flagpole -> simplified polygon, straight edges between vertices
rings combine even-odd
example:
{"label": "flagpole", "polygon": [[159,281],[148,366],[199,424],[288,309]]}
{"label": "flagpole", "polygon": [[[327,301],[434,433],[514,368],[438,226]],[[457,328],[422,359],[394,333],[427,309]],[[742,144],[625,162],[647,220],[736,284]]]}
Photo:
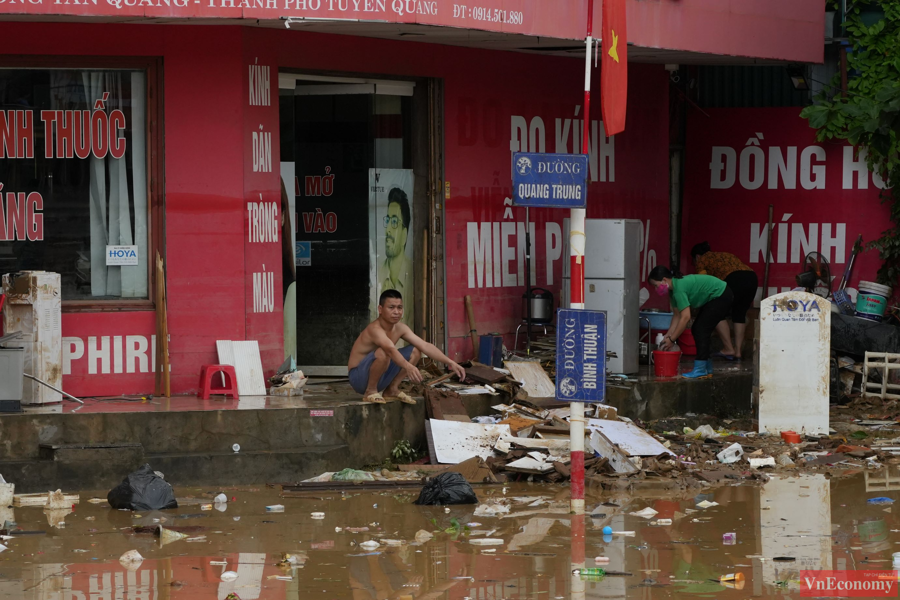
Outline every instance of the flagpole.
{"label": "flagpole", "polygon": [[[570,450],[571,454],[570,483],[570,508],[572,513],[571,528],[571,569],[575,570],[585,568],[585,526],[584,503],[585,487],[584,454],[585,427],[584,404],[580,402],[571,402],[570,407]],[[586,209],[570,209],[570,309],[584,309],[584,265]],[[591,121],[590,116],[591,55],[593,42],[592,35],[593,8],[594,0],[588,0],[584,89],[582,153],[589,154]],[[573,572],[570,591],[572,600],[585,598],[585,581]]]}

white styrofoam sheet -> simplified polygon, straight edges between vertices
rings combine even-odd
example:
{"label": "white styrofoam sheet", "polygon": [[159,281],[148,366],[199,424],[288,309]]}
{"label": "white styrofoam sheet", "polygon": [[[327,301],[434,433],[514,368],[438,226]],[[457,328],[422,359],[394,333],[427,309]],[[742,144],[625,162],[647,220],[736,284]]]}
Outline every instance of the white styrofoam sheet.
{"label": "white styrofoam sheet", "polygon": [[258,344],[257,340],[245,341],[235,341],[220,340],[216,342],[220,364],[229,365],[235,367],[239,396],[266,396],[265,380],[263,372]]}
{"label": "white styrofoam sheet", "polygon": [[596,419],[588,419],[587,426],[587,431],[597,430],[604,434],[611,442],[615,444],[624,452],[630,456],[657,456],[664,453],[673,454],[657,440],[631,422]]}
{"label": "white styrofoam sheet", "polygon": [[431,419],[430,423],[433,442],[438,463],[443,464],[458,464],[475,456],[479,456],[485,459],[493,454],[493,448],[500,436],[511,436],[511,431],[508,425],[490,425]]}
{"label": "white styrofoam sheet", "polygon": [[827,433],[829,429],[831,303],[824,298],[803,292],[787,292],[764,299],[760,305],[759,400],[759,432],[779,433],[790,430],[805,434]]}

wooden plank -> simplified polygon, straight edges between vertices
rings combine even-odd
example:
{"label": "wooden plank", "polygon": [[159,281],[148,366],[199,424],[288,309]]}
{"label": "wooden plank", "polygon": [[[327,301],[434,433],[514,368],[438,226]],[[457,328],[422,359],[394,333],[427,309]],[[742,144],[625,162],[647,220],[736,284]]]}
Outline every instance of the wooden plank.
{"label": "wooden plank", "polygon": [[451,391],[425,388],[426,410],[428,418],[443,420],[452,420],[468,422],[470,421],[468,414],[460,399],[459,395]]}
{"label": "wooden plank", "polygon": [[397,465],[397,469],[404,472],[422,472],[429,473],[442,472],[448,470],[448,465],[426,464],[406,464],[404,465]]}
{"label": "wooden plank", "polygon": [[162,339],[158,338],[158,343],[161,344],[162,352],[161,356],[162,360],[162,385],[164,393],[164,397],[171,397],[170,375],[171,375],[169,348],[169,340],[167,314],[167,296],[165,275],[164,262],[159,257],[159,268],[157,284],[161,291],[161,304],[158,310],[161,310],[162,332]]}
{"label": "wooden plank", "polygon": [[[14,495],[13,502],[14,507],[46,506],[48,502],[49,492],[43,493],[20,494]],[[69,504],[78,504],[80,501],[80,496],[77,494],[64,494],[65,501]]]}
{"label": "wooden plank", "polygon": [[539,362],[533,361],[505,361],[504,365],[511,373],[513,378],[524,383],[523,388],[526,392],[529,398],[555,398],[556,391],[555,386],[548,376]]}
{"label": "wooden plank", "polygon": [[440,398],[430,394],[428,389],[425,389],[425,395],[426,417],[428,419],[434,419],[443,420],[443,414],[441,410]]}
{"label": "wooden plank", "polygon": [[441,406],[441,411],[446,418],[450,415],[455,415],[465,417],[466,420],[470,420],[467,412],[461,401],[459,395],[454,394],[443,397],[440,402]]}
{"label": "wooden plank", "polygon": [[446,373],[435,379],[426,383],[430,387],[434,387],[439,384],[449,380],[455,373]]}
{"label": "wooden plank", "polygon": [[515,415],[513,415],[497,423],[503,425],[508,425],[513,435],[517,435],[520,431],[544,422],[542,421]]}
{"label": "wooden plank", "polygon": [[504,379],[506,375],[488,366],[473,362],[472,366],[465,369],[466,373],[466,378],[484,384],[492,384]]}

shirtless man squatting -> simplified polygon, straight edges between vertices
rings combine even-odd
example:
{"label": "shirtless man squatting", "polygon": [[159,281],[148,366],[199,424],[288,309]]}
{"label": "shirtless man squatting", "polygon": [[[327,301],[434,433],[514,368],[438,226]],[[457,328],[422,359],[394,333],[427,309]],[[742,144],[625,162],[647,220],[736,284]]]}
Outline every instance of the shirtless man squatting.
{"label": "shirtless man squatting", "polygon": [[[382,293],[379,300],[378,318],[367,326],[359,336],[352,347],[348,364],[350,383],[354,390],[364,396],[363,400],[375,403],[385,403],[387,399],[397,399],[408,404],[416,404],[415,400],[407,394],[399,390],[400,383],[407,377],[414,383],[422,382],[422,377],[416,365],[423,354],[448,366],[462,381],[465,377],[465,369],[441,352],[438,348],[415,335],[409,327],[402,322],[403,306],[401,293],[390,288]],[[396,344],[401,338],[410,345],[398,350]]]}

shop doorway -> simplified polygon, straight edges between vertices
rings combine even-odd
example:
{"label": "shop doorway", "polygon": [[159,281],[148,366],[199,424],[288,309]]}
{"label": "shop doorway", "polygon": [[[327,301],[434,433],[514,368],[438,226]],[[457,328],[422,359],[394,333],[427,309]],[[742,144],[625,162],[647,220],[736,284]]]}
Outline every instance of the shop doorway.
{"label": "shop doorway", "polygon": [[344,375],[351,345],[365,326],[376,317],[377,297],[386,289],[397,289],[404,297],[405,321],[415,332],[424,333],[428,313],[425,303],[428,228],[431,218],[427,196],[435,188],[428,132],[417,134],[414,125],[418,114],[428,114],[428,98],[419,82],[354,79],[314,75],[280,74],[281,153],[282,173],[288,192],[294,199],[295,228],[297,364],[309,375]]}

